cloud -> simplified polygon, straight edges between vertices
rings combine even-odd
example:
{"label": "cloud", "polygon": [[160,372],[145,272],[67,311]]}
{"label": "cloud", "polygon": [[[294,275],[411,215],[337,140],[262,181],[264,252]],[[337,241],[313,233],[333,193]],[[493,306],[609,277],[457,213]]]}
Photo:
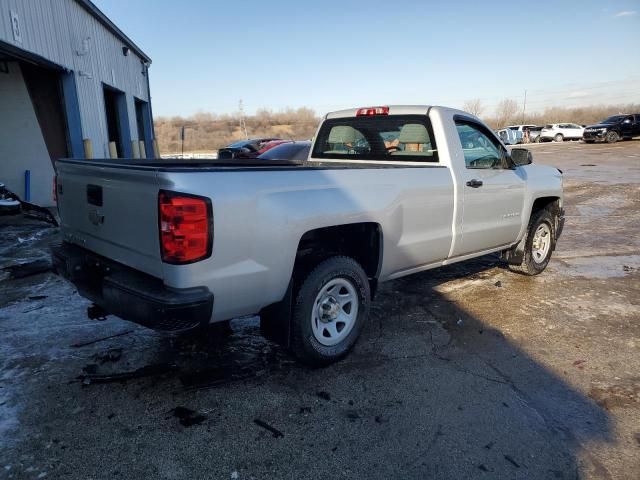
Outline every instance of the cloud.
{"label": "cloud", "polygon": [[619,12],[612,16],[616,17],[624,17],[637,15],[638,12],[636,11],[623,11]]}

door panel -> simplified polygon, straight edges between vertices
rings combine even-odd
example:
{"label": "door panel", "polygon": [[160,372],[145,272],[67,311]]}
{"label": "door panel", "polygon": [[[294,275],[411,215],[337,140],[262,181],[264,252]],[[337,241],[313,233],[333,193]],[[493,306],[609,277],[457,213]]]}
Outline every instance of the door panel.
{"label": "door panel", "polygon": [[463,201],[463,214],[462,237],[454,249],[453,256],[459,256],[514,243],[521,228],[521,214],[524,200],[525,186],[521,168],[515,169],[505,168],[508,154],[492,133],[483,126],[473,122],[457,121],[456,125],[461,143],[466,167],[462,175]]}

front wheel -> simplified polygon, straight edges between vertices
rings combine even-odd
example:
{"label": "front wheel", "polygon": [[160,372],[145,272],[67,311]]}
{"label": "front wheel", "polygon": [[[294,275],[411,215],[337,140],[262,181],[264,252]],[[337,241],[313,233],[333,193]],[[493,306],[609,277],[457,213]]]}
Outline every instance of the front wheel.
{"label": "front wheel", "polygon": [[293,308],[292,327],[292,352],[302,362],[312,366],[324,366],[342,359],[355,344],[368,318],[370,303],[370,288],[367,275],[359,264],[351,257],[337,256],[323,261],[307,275],[298,291]]}
{"label": "front wheel", "polygon": [[613,131],[611,131],[607,133],[605,139],[607,143],[615,143],[619,140],[619,136],[617,132]]}
{"label": "front wheel", "polygon": [[554,138],[554,141],[557,142],[563,142],[564,138],[562,134],[556,134]]}
{"label": "front wheel", "polygon": [[526,275],[536,275],[544,271],[550,260],[552,252],[555,248],[555,234],[554,227],[555,223],[554,219],[548,210],[544,209],[532,214],[524,242],[524,253],[522,261],[519,265],[511,265],[510,268]]}

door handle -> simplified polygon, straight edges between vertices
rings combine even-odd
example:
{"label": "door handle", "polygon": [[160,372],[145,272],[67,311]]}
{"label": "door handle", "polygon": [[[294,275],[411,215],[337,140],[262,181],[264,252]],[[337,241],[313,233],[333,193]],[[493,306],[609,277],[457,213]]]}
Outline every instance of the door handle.
{"label": "door handle", "polygon": [[466,185],[473,188],[478,188],[482,186],[483,185],[483,181],[475,179],[473,179],[471,180],[466,182]]}

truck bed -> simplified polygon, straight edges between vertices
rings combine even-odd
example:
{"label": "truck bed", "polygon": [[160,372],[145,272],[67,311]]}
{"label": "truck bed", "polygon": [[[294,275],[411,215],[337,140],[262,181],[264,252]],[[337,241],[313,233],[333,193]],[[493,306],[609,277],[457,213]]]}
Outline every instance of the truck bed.
{"label": "truck bed", "polygon": [[80,159],[60,159],[57,163],[66,164],[74,164],[96,166],[108,168],[119,168],[131,170],[150,170],[160,172],[216,171],[265,170],[263,171],[279,170],[304,169],[308,170],[319,169],[372,169],[395,168],[447,168],[443,166],[425,164],[419,165],[410,165],[398,163],[382,163],[375,161],[361,163],[345,162],[337,162],[277,160],[237,159],[222,160],[214,159],[183,160],[179,159],[94,159],[90,160]]}

